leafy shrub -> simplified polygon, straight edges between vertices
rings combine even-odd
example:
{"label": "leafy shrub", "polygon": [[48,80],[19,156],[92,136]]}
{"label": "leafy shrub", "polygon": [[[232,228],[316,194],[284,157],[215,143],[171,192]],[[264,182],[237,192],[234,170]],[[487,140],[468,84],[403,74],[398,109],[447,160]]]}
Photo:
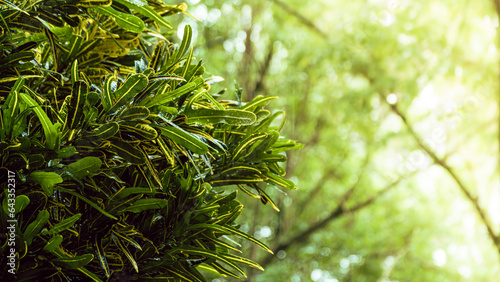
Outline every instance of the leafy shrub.
{"label": "leafy shrub", "polygon": [[[228,236],[244,238],[271,252],[269,248],[251,236],[239,230],[236,220],[244,205],[236,200],[237,192],[220,188],[230,185],[277,208],[265,192],[263,182],[293,190],[296,186],[284,177],[284,171],[278,164],[287,160],[284,151],[301,146],[281,137],[273,122],[284,112],[271,113],[263,107],[275,97],[260,96],[247,103],[241,103],[241,89],[236,90],[237,101],[220,100],[221,93],[209,93],[216,79],[205,77],[201,60],[194,64],[190,27],[186,25],[182,42],[175,44],[165,38],[174,33],[165,17],[185,11],[186,5],[166,5],[157,0],[104,0],[30,1],[0,1],[0,96],[0,143],[1,199],[1,229],[7,231],[8,220],[17,219],[15,234],[15,276],[20,281],[59,280],[81,281],[96,280],[166,280],[205,281],[199,270],[235,277],[246,277],[240,265],[261,268],[259,264],[232,253],[238,250]],[[9,236],[2,235],[2,255],[0,262],[4,267],[9,261]],[[12,196],[12,178],[15,182],[15,203],[9,200]],[[2,271],[2,282],[13,274]]]}

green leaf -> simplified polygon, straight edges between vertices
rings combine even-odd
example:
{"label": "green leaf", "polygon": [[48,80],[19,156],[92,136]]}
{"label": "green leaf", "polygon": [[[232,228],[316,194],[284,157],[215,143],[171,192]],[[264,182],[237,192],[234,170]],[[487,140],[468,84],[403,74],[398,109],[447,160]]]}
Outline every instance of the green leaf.
{"label": "green leaf", "polygon": [[261,107],[265,106],[267,103],[268,102],[275,99],[279,99],[279,97],[275,96],[265,96],[259,95],[256,97],[250,102],[241,107],[241,110],[253,111],[258,108]]}
{"label": "green leaf", "polygon": [[219,173],[222,175],[257,175],[261,174],[261,171],[257,168],[252,166],[246,165],[235,165],[235,166],[228,168],[221,172]]}
{"label": "green leaf", "polygon": [[103,90],[102,95],[102,100],[101,102],[103,107],[106,112],[113,106],[113,98],[112,83],[114,82],[115,78],[114,76],[110,75],[105,78]]}
{"label": "green leaf", "polygon": [[145,107],[141,106],[132,106],[124,111],[121,115],[120,117],[124,120],[129,120],[133,121],[134,120],[143,120],[149,117],[150,113],[149,109]]}
{"label": "green leaf", "polygon": [[11,54],[1,59],[0,60],[0,68],[4,68],[11,67],[15,66],[18,63],[24,62],[28,62],[34,59],[34,53],[30,51],[23,51],[12,54]]}
{"label": "green leaf", "polygon": [[123,158],[124,160],[133,164],[139,164],[137,165],[144,164],[146,161],[146,157],[142,152],[142,151],[135,147],[125,142],[119,141],[113,141],[110,145],[110,150],[117,154],[119,156]]}
{"label": "green leaf", "polygon": [[146,140],[152,140],[158,137],[158,134],[156,130],[152,127],[146,124],[134,124],[136,125],[121,124],[120,128],[121,128],[122,131],[134,133],[137,135],[139,135]]}
{"label": "green leaf", "polygon": [[78,213],[69,218],[67,218],[56,224],[48,231],[44,232],[41,233],[44,235],[48,235],[58,233],[67,229],[74,225],[74,224],[77,220],[81,218],[82,214],[80,213]]}
{"label": "green leaf", "polygon": [[91,262],[94,258],[94,254],[84,254],[84,255],[72,257],[62,257],[54,259],[53,261],[57,262],[62,263],[71,269],[77,269],[82,267],[86,265]]}
{"label": "green leaf", "polygon": [[303,144],[297,143],[296,141],[288,139],[283,139],[285,140],[279,140],[275,143],[273,145],[271,149],[272,149],[273,154],[280,153],[289,150],[294,149],[298,149],[303,148]]}
{"label": "green leaf", "polygon": [[67,193],[76,197],[80,199],[88,204],[100,212],[104,215],[112,219],[117,220],[119,220],[117,218],[110,214],[105,211],[93,202],[81,195],[80,194],[68,189],[60,187],[56,187],[56,189],[62,192]]}
{"label": "green leaf", "polygon": [[130,76],[126,81],[119,89],[115,91],[114,95],[119,99],[110,110],[111,114],[112,113],[117,110],[128,102],[147,86],[148,82],[148,77],[143,74],[135,74]]}
{"label": "green leaf", "polygon": [[204,154],[208,152],[208,146],[190,133],[180,128],[174,127],[161,127],[162,135],[170,139],[180,145],[197,154]]}
{"label": "green leaf", "polygon": [[232,160],[237,160],[244,156],[249,155],[252,151],[251,152],[252,145],[253,145],[258,141],[262,139],[267,137],[267,133],[255,133],[242,140],[240,143],[234,150]]}
{"label": "green leaf", "polygon": [[69,53],[65,54],[63,61],[70,62],[75,59],[81,47],[83,41],[83,37],[78,35],[72,35],[69,41],[69,43],[66,47],[68,48],[68,52]]}
{"label": "green leaf", "polygon": [[110,278],[109,277],[110,275],[110,271],[105,254],[104,249],[102,246],[102,242],[100,237],[96,236],[95,236],[94,240],[94,244],[98,261],[100,265],[103,269],[105,273],[106,277]]}
{"label": "green leaf", "polygon": [[24,210],[29,203],[30,203],[30,199],[26,196],[24,195],[20,195],[15,197],[15,212],[16,214]]}
{"label": "green leaf", "polygon": [[261,154],[259,155],[258,155],[254,158],[250,159],[252,160],[256,160],[269,163],[276,162],[284,162],[288,159],[287,158],[285,155],[275,154]]}
{"label": "green leaf", "polygon": [[[192,256],[199,256],[203,257],[221,261],[235,269],[239,272],[246,278],[246,275],[241,268],[234,263],[236,262],[240,263],[244,261],[248,266],[248,260],[246,260],[237,256],[229,256],[225,254],[206,249],[190,247],[185,246],[177,250],[182,254],[186,254]],[[256,263],[253,263],[252,267],[256,267],[259,269],[264,269]]]}
{"label": "green leaf", "polygon": [[98,171],[102,164],[102,162],[99,158],[95,157],[85,157],[81,159],[66,166],[65,169],[70,172],[73,176],[79,179],[81,179],[87,176],[92,173],[94,173]]}
{"label": "green leaf", "polygon": [[51,25],[60,27],[64,26],[64,22],[56,15],[58,14],[53,14],[50,12],[40,7],[39,9],[38,7],[38,17],[51,24]]}
{"label": "green leaf", "polygon": [[86,55],[90,52],[96,47],[104,40],[100,38],[97,38],[97,39],[85,41],[82,44],[75,57],[76,60],[82,56]]}
{"label": "green leaf", "polygon": [[113,136],[119,131],[119,127],[118,123],[114,122],[110,122],[103,125],[97,128],[90,132],[85,134],[85,137],[89,137],[93,139],[94,138],[98,140],[105,140]]}
{"label": "green leaf", "polygon": [[225,123],[238,126],[246,125],[250,125],[255,122],[256,118],[255,114],[251,112],[233,109],[225,110],[199,109],[190,111],[188,115],[188,119],[187,123],[215,124],[216,123]]}
{"label": "green leaf", "polygon": [[50,252],[54,252],[60,245],[62,243],[63,237],[62,235],[56,235],[50,239],[44,247],[43,250]]}
{"label": "green leaf", "polygon": [[65,124],[66,128],[73,129],[80,125],[80,121],[82,120],[84,112],[84,107],[88,91],[88,87],[86,83],[82,81],[77,81],[73,86],[70,102],[68,106],[68,113],[66,117],[66,121]]}
{"label": "green leaf", "polygon": [[164,208],[168,203],[168,200],[162,199],[150,198],[152,199],[140,199],[133,203],[132,206],[126,208],[121,212],[130,212],[137,213],[141,212],[145,210],[156,209]]}
{"label": "green leaf", "polygon": [[112,2],[112,0],[80,0],[75,4],[79,7],[89,8],[90,7],[107,7],[111,6]]}
{"label": "green leaf", "polygon": [[145,26],[144,22],[139,18],[135,16],[128,14],[122,13],[117,11],[111,7],[95,7],[94,9],[100,13],[108,16],[114,19],[117,25],[126,30],[131,32],[140,33],[144,30]]}
{"label": "green leaf", "polygon": [[222,276],[222,277],[229,276],[236,278],[241,280],[241,278],[223,267],[223,266],[215,262],[212,262],[207,264],[203,263],[197,266],[197,270],[198,269],[216,274]]}
{"label": "green leaf", "polygon": [[[253,149],[254,152],[258,154],[265,152],[271,148],[278,140],[280,136],[279,132],[272,130],[267,131],[268,135],[268,136],[257,145]],[[285,159],[286,161],[286,156]]]}
{"label": "green leaf", "polygon": [[56,128],[50,120],[45,112],[41,108],[38,103],[35,102],[31,97],[26,94],[20,94],[20,96],[27,105],[32,108],[35,113],[38,117],[42,125],[46,139],[46,144],[47,148],[52,149],[56,148],[56,142],[58,135]]}
{"label": "green leaf", "polygon": [[154,98],[150,99],[145,99],[140,102],[141,105],[144,105],[149,108],[156,105],[162,105],[171,101],[177,98],[198,88],[203,82],[203,78],[197,78],[197,79],[174,90],[168,92],[162,93],[157,94]]}
{"label": "green leaf", "polygon": [[139,243],[138,243],[134,240],[125,234],[114,231],[112,231],[113,235],[114,235],[119,238],[123,241],[127,242],[130,245],[136,248],[137,249],[142,251],[142,248]]}
{"label": "green leaf", "polygon": [[71,80],[74,85],[79,79],[78,68],[78,62],[75,58],[71,67]]}
{"label": "green leaf", "polygon": [[57,72],[58,69],[58,57],[56,47],[56,40],[57,38],[55,34],[50,30],[46,27],[43,27],[43,30],[49,42],[49,45],[51,49],[52,53],[54,67]]}
{"label": "green leaf", "polygon": [[141,5],[137,5],[137,0],[135,1],[116,0],[116,2],[117,2],[124,5],[131,9],[132,9],[146,17],[149,18],[157,23],[162,25],[168,28],[172,29],[172,25],[169,23],[160,15],[152,8],[148,5],[146,1],[144,1],[140,4],[144,3],[146,4]]}
{"label": "green leaf", "polygon": [[58,158],[68,158],[76,154],[77,152],[75,147],[71,146],[66,146],[57,151],[57,154]]}
{"label": "green leaf", "polygon": [[263,132],[267,131],[270,126],[274,120],[278,117],[282,115],[283,115],[284,117],[285,113],[284,111],[278,111],[266,119],[264,119],[259,125],[258,124],[254,130],[256,132]]}
{"label": "green leaf", "polygon": [[29,175],[28,179],[37,183],[40,184],[43,190],[47,196],[51,197],[53,193],[53,188],[55,184],[58,184],[63,182],[63,181],[62,177],[58,174],[54,172],[53,172],[34,171],[36,172],[33,172]]}
{"label": "green leaf", "polygon": [[113,198],[123,199],[130,195],[137,194],[152,194],[156,193],[149,188],[135,187],[131,187],[129,188],[123,188],[114,194]]}
{"label": "green leaf", "polygon": [[245,233],[240,230],[235,228],[228,225],[225,225],[224,228],[228,230],[230,232],[243,238],[252,242],[268,252],[272,254],[274,254],[271,249],[261,242],[255,238]]}
{"label": "green leaf", "polygon": [[293,182],[280,176],[276,175],[275,175],[272,173],[267,173],[266,175],[267,177],[266,182],[277,185],[281,186],[289,190],[291,190],[298,189]]}
{"label": "green leaf", "polygon": [[225,176],[221,178],[223,179],[214,179],[209,181],[210,184],[214,186],[223,186],[241,184],[261,183],[265,179],[259,176],[250,177],[238,176]]}
{"label": "green leaf", "polygon": [[19,102],[20,92],[25,83],[24,77],[19,77],[12,88],[5,102],[4,106],[2,106],[3,113],[4,123],[3,129],[9,134],[14,127],[14,120],[20,108]]}
{"label": "green leaf", "polygon": [[261,201],[265,204],[266,204],[269,202],[275,211],[280,212],[280,210],[277,205],[276,205],[272,199],[272,198],[269,197],[265,191],[256,185],[253,185],[256,187],[254,187],[258,192],[261,197]]}
{"label": "green leaf", "polygon": [[37,218],[33,222],[28,225],[23,234],[23,238],[27,245],[30,245],[33,239],[39,232],[43,227],[48,220],[50,215],[48,211],[47,210],[43,210],[38,213]]}
{"label": "green leaf", "polygon": [[[11,213],[16,214],[20,212],[25,209],[28,204],[30,203],[30,199],[26,196],[24,195],[20,195],[15,197],[15,203],[13,207],[14,209],[12,213],[12,204],[14,199],[10,199],[6,196],[3,201],[2,206],[3,210],[5,214],[9,214]],[[5,190],[6,195],[7,194],[7,190]],[[8,204],[10,203],[11,205]],[[8,210],[11,209],[10,211]]]}
{"label": "green leaf", "polygon": [[192,34],[192,29],[190,25],[186,25],[184,29],[184,32],[182,40],[180,45],[178,49],[174,54],[172,57],[175,57],[175,61],[179,61],[184,55],[189,48],[190,44],[191,44]]}
{"label": "green leaf", "polygon": [[123,244],[119,238],[113,234],[112,236],[113,240],[116,244],[121,250],[124,253],[128,260],[129,260],[136,271],[138,274],[139,270],[138,265],[133,256]]}

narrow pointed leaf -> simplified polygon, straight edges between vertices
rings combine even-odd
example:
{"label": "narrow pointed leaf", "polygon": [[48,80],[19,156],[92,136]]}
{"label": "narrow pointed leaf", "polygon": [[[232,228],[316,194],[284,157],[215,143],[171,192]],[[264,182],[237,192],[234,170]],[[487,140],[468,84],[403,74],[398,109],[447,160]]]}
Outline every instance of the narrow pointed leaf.
{"label": "narrow pointed leaf", "polygon": [[149,108],[150,107],[157,105],[162,105],[171,101],[185,94],[195,90],[196,89],[202,84],[203,84],[203,78],[199,78],[174,90],[164,93],[157,94],[155,97],[150,100],[146,99],[140,102]]}
{"label": "narrow pointed leaf", "polygon": [[109,277],[110,275],[110,271],[105,254],[104,249],[102,246],[101,238],[98,238],[98,236],[95,236],[95,241],[94,239],[95,245],[94,243],[95,251],[99,265],[102,267],[105,273],[106,277],[110,278]]}
{"label": "narrow pointed leaf", "polygon": [[42,234],[47,235],[58,233],[67,229],[73,226],[77,220],[81,218],[81,213],[78,213],[74,215],[73,216],[63,220],[60,222],[54,225],[50,230],[46,232],[42,232]]}
{"label": "narrow pointed leaf", "polygon": [[105,140],[112,137],[113,136],[119,131],[119,127],[118,123],[114,122],[110,122],[100,126],[92,131],[85,134],[85,137],[98,140]]}
{"label": "narrow pointed leaf", "polygon": [[240,230],[228,225],[225,225],[224,228],[228,230],[230,232],[241,237],[254,243],[263,249],[272,254],[274,254],[271,249],[261,242],[253,237],[245,233]]}
{"label": "narrow pointed leaf", "polygon": [[117,0],[115,1],[126,6],[129,8],[134,10],[140,14],[148,18],[149,18],[157,23],[162,25],[168,28],[172,29],[172,25],[169,23],[160,15],[152,8],[146,4],[141,6],[128,2],[130,1],[121,0]]}
{"label": "narrow pointed leaf", "polygon": [[78,69],[78,61],[76,60],[74,60],[72,65],[71,68],[71,79],[73,84],[74,84],[79,80]]}
{"label": "narrow pointed leaf", "polygon": [[94,258],[94,254],[84,254],[84,255],[72,257],[67,257],[57,258],[53,260],[56,262],[62,263],[65,265],[69,268],[72,269],[77,269],[82,267],[86,265],[91,262]]}
{"label": "narrow pointed leaf", "polygon": [[114,80],[114,76],[109,76],[105,78],[103,90],[102,95],[102,100],[101,102],[105,111],[108,111],[113,105],[112,96],[113,98],[112,84]]}
{"label": "narrow pointed leaf", "polygon": [[208,146],[193,135],[182,129],[174,127],[161,127],[162,135],[168,138],[196,154],[204,154],[208,152]]}
{"label": "narrow pointed leaf", "polygon": [[88,87],[86,82],[81,81],[77,81],[73,86],[70,102],[68,106],[68,113],[66,117],[66,128],[71,129],[76,128],[80,123],[83,117],[84,111],[84,107],[88,91]]}
{"label": "narrow pointed leaf", "polygon": [[58,190],[62,192],[67,193],[76,197],[85,202],[100,212],[104,215],[112,219],[117,220],[119,220],[117,218],[105,211],[93,202],[88,199],[80,194],[68,189],[60,187],[57,187],[57,191]]}
{"label": "narrow pointed leaf", "polygon": [[38,117],[42,125],[46,139],[46,146],[50,149],[54,149],[56,145],[57,131],[55,127],[46,114],[41,108],[31,97],[26,94],[20,94],[20,96],[27,105],[32,108],[32,109]]}
{"label": "narrow pointed leaf", "polygon": [[63,237],[62,235],[56,235],[50,239],[44,247],[43,250],[50,252],[52,252],[56,250],[60,245],[62,243]]}
{"label": "narrow pointed leaf", "polygon": [[37,217],[34,221],[29,224],[23,233],[23,238],[27,245],[30,245],[34,237],[39,234],[40,231],[48,220],[49,220],[49,213],[47,210],[43,210],[38,213]]}
{"label": "narrow pointed leaf", "polygon": [[124,84],[117,90],[116,89],[114,95],[119,98],[110,110],[111,114],[112,113],[117,110],[128,102],[147,86],[148,80],[147,76],[140,74],[134,74],[128,78]]}
{"label": "narrow pointed leaf", "polygon": [[95,7],[94,9],[100,13],[108,16],[113,18],[118,26],[126,30],[131,32],[140,33],[144,30],[145,26],[144,22],[139,18],[135,16],[128,14],[122,13],[117,11],[111,7]]}
{"label": "narrow pointed leaf", "polygon": [[154,139],[158,137],[158,134],[156,130],[152,127],[146,124],[137,124],[133,125],[123,124],[120,127],[122,131],[129,132],[131,132],[137,135],[139,135],[146,140],[150,140]]}
{"label": "narrow pointed leaf", "polygon": [[260,95],[256,97],[250,102],[241,107],[242,110],[253,111],[254,111],[254,109],[265,106],[269,101],[280,98],[276,96],[262,96]]}
{"label": "narrow pointed leaf", "polygon": [[276,175],[272,173],[268,173],[267,175],[266,173],[267,178],[266,182],[277,185],[281,186],[289,190],[291,190],[298,189],[293,182],[281,176]]}
{"label": "narrow pointed leaf", "polygon": [[148,188],[136,187],[131,187],[129,188],[125,188],[121,189],[117,192],[114,194],[113,198],[120,199],[126,198],[127,197],[130,195],[141,194],[151,194],[155,193]]}
{"label": "narrow pointed leaf", "polygon": [[258,141],[267,137],[267,133],[255,133],[241,141],[240,145],[239,145],[235,148],[232,160],[237,160],[244,156],[245,156],[251,153],[251,151],[252,145]]}
{"label": "narrow pointed leaf", "polygon": [[207,124],[224,123],[238,126],[245,125],[250,125],[255,122],[256,118],[255,114],[251,112],[233,109],[225,110],[199,109],[188,112],[188,123],[196,123]]}
{"label": "narrow pointed leaf", "polygon": [[134,106],[127,109],[122,113],[120,117],[125,120],[129,120],[133,121],[138,120],[143,120],[149,117],[150,113],[149,109],[145,107],[141,106]]}
{"label": "narrow pointed leaf", "polygon": [[88,8],[91,7],[107,7],[111,6],[112,2],[112,0],[79,0],[76,5],[80,7]]}
{"label": "narrow pointed leaf", "polygon": [[141,212],[145,210],[158,209],[164,208],[168,203],[168,201],[169,200],[152,198],[153,199],[140,199],[133,203],[133,205],[124,209],[123,212],[130,212],[137,213]]}
{"label": "narrow pointed leaf", "polygon": [[124,160],[133,164],[144,164],[146,161],[146,156],[138,149],[127,143],[119,141],[112,141],[114,142],[110,144],[110,150],[114,152],[119,156],[123,158]]}
{"label": "narrow pointed leaf", "polygon": [[134,258],[127,248],[124,246],[120,239],[113,235],[112,237],[117,246],[118,246],[125,255],[132,265],[138,274],[139,270],[138,265]]}

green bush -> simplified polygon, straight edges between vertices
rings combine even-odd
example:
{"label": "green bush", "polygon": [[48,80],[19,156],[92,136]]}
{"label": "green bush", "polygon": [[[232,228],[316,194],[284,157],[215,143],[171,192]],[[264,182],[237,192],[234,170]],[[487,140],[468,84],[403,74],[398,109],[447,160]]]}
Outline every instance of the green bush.
{"label": "green bush", "polygon": [[175,33],[165,17],[186,11],[186,5],[166,5],[157,0],[64,0],[0,2],[0,115],[1,233],[1,247],[2,281],[15,278],[20,281],[160,280],[204,281],[201,270],[234,277],[245,277],[241,265],[261,268],[258,264],[233,253],[239,251],[230,237],[248,239],[270,253],[269,248],[251,236],[239,230],[236,220],[244,206],[236,200],[238,189],[278,209],[265,192],[265,183],[289,189],[297,188],[285,177],[280,163],[286,160],[285,151],[301,145],[280,136],[275,120],[281,118],[283,112],[270,113],[264,106],[275,97],[260,96],[247,103],[241,103],[241,88],[235,91],[236,101],[220,100],[221,93],[210,93],[211,86],[217,79],[206,76],[201,61],[194,62],[190,27],[186,25],[182,42],[175,44],[165,38]]}

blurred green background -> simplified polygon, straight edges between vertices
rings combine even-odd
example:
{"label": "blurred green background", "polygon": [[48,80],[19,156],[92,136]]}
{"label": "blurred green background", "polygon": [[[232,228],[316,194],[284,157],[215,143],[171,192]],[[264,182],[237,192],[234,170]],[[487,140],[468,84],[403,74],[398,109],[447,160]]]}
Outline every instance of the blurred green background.
{"label": "blurred green background", "polygon": [[[494,2],[489,0],[474,1],[346,0],[287,1],[283,0],[250,1],[188,0],[188,12],[194,17],[178,16],[181,37],[183,24],[191,24],[194,30],[195,57],[206,58],[203,65],[214,75],[226,80],[213,86],[217,90],[228,88],[224,98],[234,100],[234,79],[243,88],[246,101],[257,95],[281,96],[270,106],[287,112],[283,134],[305,144],[305,148],[288,154],[287,177],[297,183],[299,190],[287,192],[268,190],[281,210],[277,212],[270,206],[249,197],[242,197],[246,210],[239,221],[244,229],[276,250],[276,254],[271,256],[249,244],[244,246],[244,253],[264,266],[266,272],[250,271],[250,281],[500,281],[499,236],[500,232],[499,93],[498,17]],[[216,282],[232,280],[213,277]]]}

